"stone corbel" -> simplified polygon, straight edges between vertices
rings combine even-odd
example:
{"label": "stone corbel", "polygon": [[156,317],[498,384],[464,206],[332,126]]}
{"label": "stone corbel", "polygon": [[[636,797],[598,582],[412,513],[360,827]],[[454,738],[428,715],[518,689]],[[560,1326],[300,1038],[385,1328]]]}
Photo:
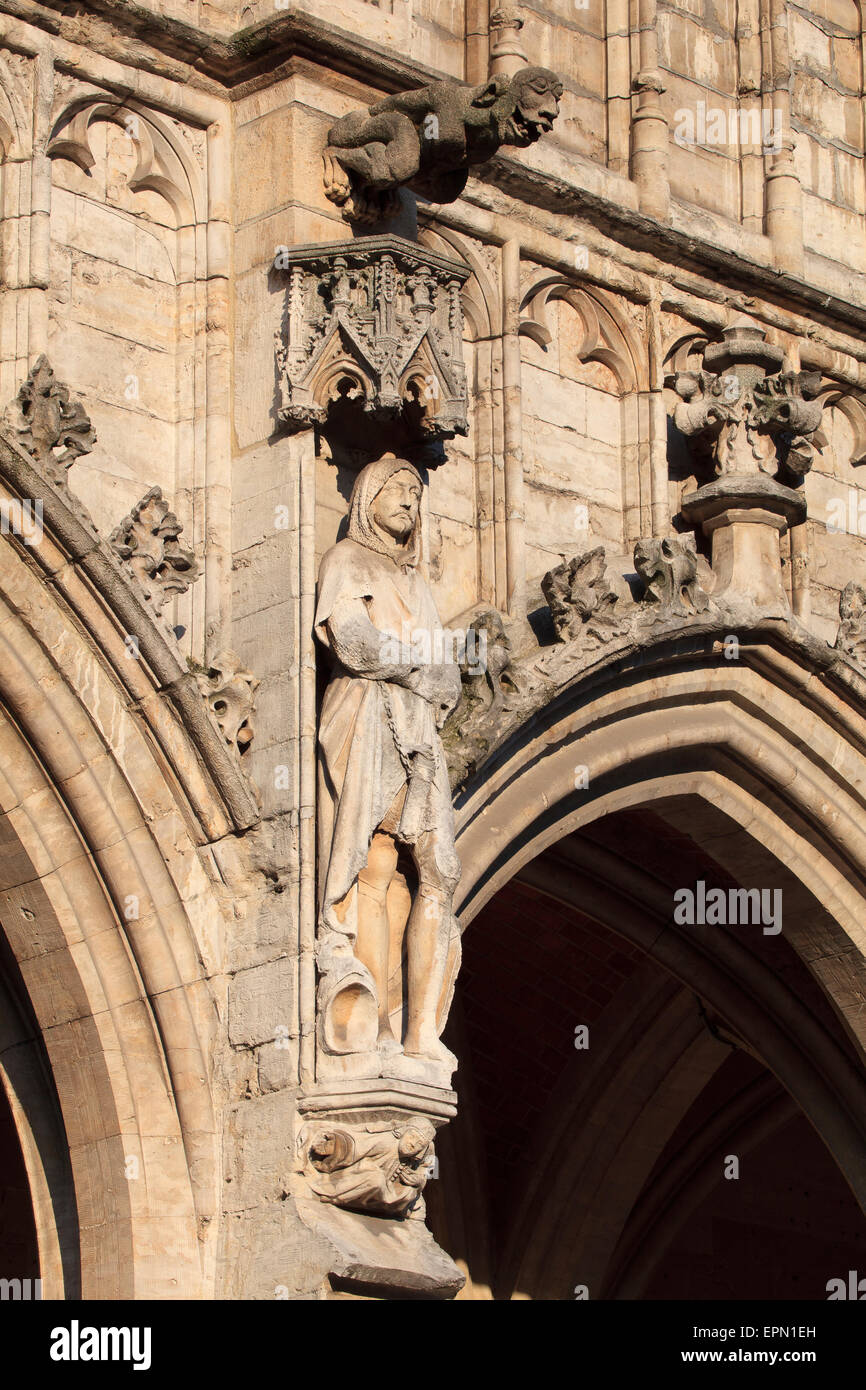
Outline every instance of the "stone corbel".
{"label": "stone corbel", "polygon": [[395,1081],[369,1080],[319,1085],[300,1097],[292,1184],[301,1219],[332,1247],[331,1281],[335,1288],[386,1297],[454,1298],[465,1278],[448,1255],[439,1248],[425,1225],[424,1188],[435,1173],[435,1131],[457,1113],[455,1092]]}
{"label": "stone corbel", "polygon": [[469,274],[467,265],[389,234],[317,246],[296,247],[275,261],[275,270],[287,274],[285,329],[275,339],[280,395],[279,418],[293,431],[327,423],[331,407],[356,408],[366,422],[397,422],[408,441],[429,442],[467,433],[467,392],[462,350],[463,320],[460,292]]}

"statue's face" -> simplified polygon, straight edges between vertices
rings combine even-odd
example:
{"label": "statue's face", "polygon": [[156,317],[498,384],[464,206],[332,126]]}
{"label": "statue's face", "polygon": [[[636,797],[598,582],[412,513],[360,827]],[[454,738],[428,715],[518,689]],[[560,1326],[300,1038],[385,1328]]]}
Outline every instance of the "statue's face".
{"label": "statue's face", "polygon": [[509,89],[511,110],[504,123],[503,142],[521,147],[525,147],[537,141],[541,135],[550,131],[559,113],[559,102],[563,89],[556,75],[544,69],[535,68],[517,74]]}
{"label": "statue's face", "polygon": [[372,508],[373,519],[380,528],[399,542],[405,542],[412,533],[417,520],[421,496],[421,487],[414,475],[405,470],[393,474],[375,498]]}

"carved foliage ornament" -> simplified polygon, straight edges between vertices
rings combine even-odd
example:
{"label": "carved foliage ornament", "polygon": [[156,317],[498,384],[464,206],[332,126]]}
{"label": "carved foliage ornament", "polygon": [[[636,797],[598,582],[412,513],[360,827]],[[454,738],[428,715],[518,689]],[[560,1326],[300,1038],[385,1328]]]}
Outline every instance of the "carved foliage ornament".
{"label": "carved foliage ornament", "polygon": [[179,539],[183,527],[164,499],[160,488],[152,487],[111,534],[110,545],[121,561],[128,566],[148,601],[159,611],[175,596],[185,593],[198,577],[201,569],[193,551]]}
{"label": "carved foliage ornament", "polygon": [[641,540],[635,545],[634,556],[635,569],[644,586],[643,602],[655,605],[666,616],[681,613],[693,614],[707,610],[710,598],[701,587],[698,577],[696,553],[679,539],[669,538]]}
{"label": "carved foliage ornament", "polygon": [[866,667],[866,588],[854,581],[848,581],[840,596],[839,605],[840,624],[835,643],[835,648],[849,656],[861,666]]}
{"label": "carved foliage ornament", "polygon": [[810,469],[816,451],[812,437],[821,423],[820,373],[781,371],[785,356],[782,349],[767,342],[763,330],[743,323],[725,329],[722,343],[709,345],[704,352],[701,372],[676,372],[665,380],[682,399],[673,412],[674,424],[683,434],[695,440],[698,452],[711,454],[717,475],[751,475],[760,472],[797,481]]}
{"label": "carved foliage ornament", "polygon": [[40,355],[13,401],[5,410],[4,421],[22,446],[33,458],[40,471],[49,482],[65,491],[67,486],[67,471],[78,457],[91,451],[97,439],[82,401],[70,398],[69,387],[57,380],[46,356]]}
{"label": "carved foliage ornament", "polygon": [[459,292],[469,273],[467,266],[391,235],[314,247],[301,247],[278,253],[274,268],[288,272],[285,332],[275,339],[281,398],[279,418],[293,429],[326,422],[330,403],[342,397],[358,404],[365,414],[379,421],[401,417],[419,439],[440,439],[467,432],[466,374],[462,356],[463,318]]}

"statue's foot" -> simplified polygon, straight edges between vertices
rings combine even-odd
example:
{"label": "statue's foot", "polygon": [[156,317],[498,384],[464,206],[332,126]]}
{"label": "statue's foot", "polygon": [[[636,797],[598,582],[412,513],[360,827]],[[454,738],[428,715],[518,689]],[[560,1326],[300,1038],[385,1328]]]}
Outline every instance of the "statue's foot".
{"label": "statue's foot", "polygon": [[392,1032],[389,1030],[379,1033],[377,1041],[377,1049],[379,1053],[385,1056],[391,1056],[403,1053],[404,1049],[402,1045],[394,1036]]}
{"label": "statue's foot", "polygon": [[407,1036],[403,1049],[405,1055],[435,1062],[441,1065],[448,1066],[452,1071],[457,1068],[458,1060],[445,1046],[435,1034],[429,1035],[420,1034],[417,1038]]}

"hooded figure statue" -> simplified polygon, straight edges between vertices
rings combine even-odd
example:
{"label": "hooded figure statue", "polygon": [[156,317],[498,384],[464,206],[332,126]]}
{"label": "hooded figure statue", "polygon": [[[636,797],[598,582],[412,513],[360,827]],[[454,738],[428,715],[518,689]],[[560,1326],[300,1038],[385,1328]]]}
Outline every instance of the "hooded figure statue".
{"label": "hooded figure statue", "polygon": [[[439,730],[460,697],[460,673],[443,633],[430,589],[419,570],[421,477],[409,462],[388,455],[361,470],[351,494],[347,536],[324,555],[320,567],[315,633],[332,657],[333,667],[320,716],[318,808],[320,1016],[326,1053],[400,1053],[455,1065],[437,1036],[448,1012],[459,956],[459,934],[450,908],[460,868],[455,851],[451,792]],[[397,868],[400,847],[409,850],[419,882],[407,917],[408,887]],[[395,1037],[391,1021],[403,1012],[406,1019],[405,1040]],[[403,1009],[401,956],[405,931],[407,998]]]}

